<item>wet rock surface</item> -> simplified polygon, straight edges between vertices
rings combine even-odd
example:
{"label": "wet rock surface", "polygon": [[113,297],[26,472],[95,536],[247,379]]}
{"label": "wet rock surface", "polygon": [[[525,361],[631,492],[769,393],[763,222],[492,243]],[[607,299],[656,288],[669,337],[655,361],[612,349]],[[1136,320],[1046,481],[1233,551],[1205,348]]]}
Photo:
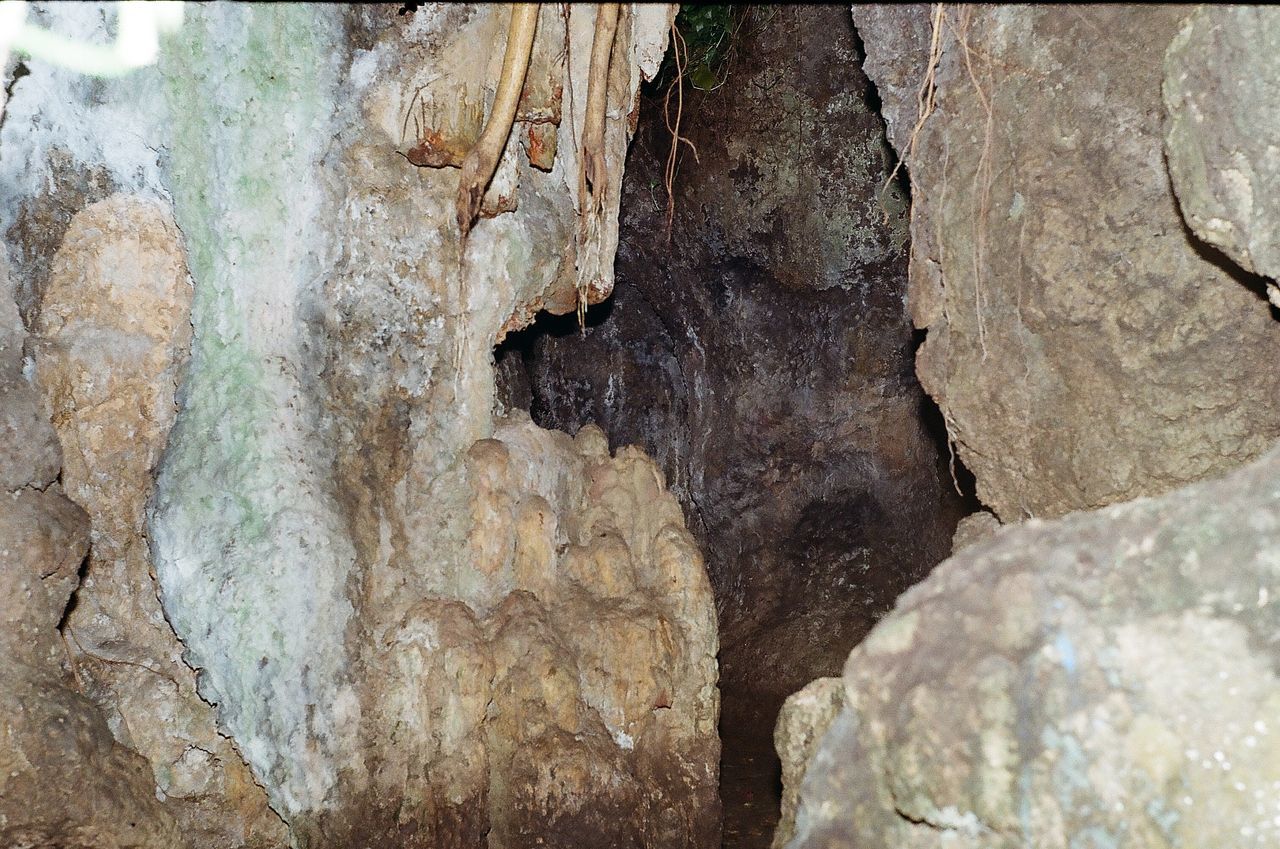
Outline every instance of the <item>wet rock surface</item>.
{"label": "wet rock surface", "polygon": [[[908,160],[913,192],[910,307],[915,325],[929,331],[916,359],[921,382],[943,411],[963,462],[976,476],[978,495],[1003,521],[1058,515],[1160,492],[1225,471],[1259,456],[1280,434],[1280,373],[1270,366],[1280,354],[1280,331],[1259,285],[1187,233],[1164,162],[1163,55],[1192,9],[1166,6],[1084,7],[958,7],[946,9],[940,35],[933,112],[922,124]],[[929,62],[930,6],[855,7],[854,16],[868,49],[867,72],[879,85],[892,135],[900,151],[909,144],[917,119],[916,92]],[[1080,45],[1089,45],[1089,61],[1080,61]]]}

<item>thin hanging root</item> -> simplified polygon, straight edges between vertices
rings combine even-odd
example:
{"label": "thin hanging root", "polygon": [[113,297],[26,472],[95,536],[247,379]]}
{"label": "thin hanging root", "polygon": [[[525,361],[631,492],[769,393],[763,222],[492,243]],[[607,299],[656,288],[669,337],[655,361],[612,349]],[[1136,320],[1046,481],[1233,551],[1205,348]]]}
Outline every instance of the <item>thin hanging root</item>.
{"label": "thin hanging root", "polygon": [[620,9],[617,3],[598,4],[589,69],[587,102],[580,168],[579,192],[581,214],[596,214],[602,209],[606,177],[604,146],[609,69]]}
{"label": "thin hanging root", "polygon": [[936,95],[935,78],[942,51],[941,39],[946,3],[935,3],[933,11],[931,25],[931,37],[928,61],[925,73],[917,93],[917,119],[910,133],[907,145],[884,184],[881,193],[881,204],[884,215],[884,223],[888,223],[890,216],[888,209],[884,206],[883,194],[887,191],[905,162],[913,159],[918,137],[925,123],[934,111]]}
{"label": "thin hanging root", "polygon": [[499,79],[492,111],[479,139],[463,160],[456,203],[457,223],[464,240],[478,215],[484,194],[495,172],[512,127],[528,67],[540,8],[539,3],[513,3],[511,11],[511,18],[501,75]]}

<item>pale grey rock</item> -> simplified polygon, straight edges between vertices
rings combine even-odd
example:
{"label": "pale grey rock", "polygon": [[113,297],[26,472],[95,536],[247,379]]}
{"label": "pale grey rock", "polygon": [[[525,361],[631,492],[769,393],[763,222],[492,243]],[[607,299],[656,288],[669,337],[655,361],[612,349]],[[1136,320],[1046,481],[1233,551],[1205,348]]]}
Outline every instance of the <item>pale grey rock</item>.
{"label": "pale grey rock", "polygon": [[0,376],[0,493],[7,493],[26,486],[43,488],[56,478],[61,459],[57,440],[45,414],[38,394],[19,373],[6,379]]}
{"label": "pale grey rock", "polygon": [[998,518],[988,511],[978,511],[963,518],[957,525],[952,542],[952,555],[968,546],[976,544],[992,537],[1002,526]]}
{"label": "pale grey rock", "polygon": [[1280,278],[1280,225],[1272,199],[1280,188],[1280,148],[1276,144],[1276,130],[1280,125],[1280,15],[1270,8],[1255,6],[1204,6],[1191,16],[1168,48],[1164,61],[1164,99],[1168,116],[1165,147],[1170,172],[1184,218],[1199,238],[1219,249],[1249,272]]}
{"label": "pale grey rock", "polygon": [[844,705],[844,680],[837,677],[818,678],[787,699],[778,715],[774,736],[775,745],[782,767],[782,791],[781,814],[771,845],[775,849],[782,849],[794,835],[795,815],[800,796],[800,789],[807,769],[824,735]]}
{"label": "pale grey rock", "polygon": [[1279,680],[1277,581],[1280,563],[1280,450],[1234,473],[1165,495],[1051,521],[1031,520],[1007,529],[990,543],[961,551],[901,599],[898,606],[850,656],[843,676],[849,701],[808,766],[791,848],[1074,847],[1083,841],[1128,847],[1280,845],[1275,788],[1280,785]]}

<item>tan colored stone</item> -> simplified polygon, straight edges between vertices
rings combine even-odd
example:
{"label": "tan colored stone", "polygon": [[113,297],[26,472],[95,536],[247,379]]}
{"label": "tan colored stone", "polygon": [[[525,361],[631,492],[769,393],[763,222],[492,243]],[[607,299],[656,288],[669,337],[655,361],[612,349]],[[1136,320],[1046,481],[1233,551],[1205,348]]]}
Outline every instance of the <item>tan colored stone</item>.
{"label": "tan colored stone", "polygon": [[782,849],[790,840],[794,832],[796,810],[805,773],[823,736],[845,703],[843,678],[827,677],[817,679],[787,699],[779,713],[774,734],[775,747],[782,766],[782,789],[781,814],[771,845],[775,849]]}
{"label": "tan colored stone", "polygon": [[40,309],[34,344],[37,378],[62,446],[66,494],[90,513],[93,543],[75,606],[62,626],[81,685],[104,712],[115,737],[149,760],[160,797],[165,798],[185,833],[207,845],[275,847],[285,840],[284,830],[232,744],[218,731],[213,710],[196,694],[194,674],[181,660],[182,648],[161,611],[150,567],[144,511],[153,486],[152,475],[176,414],[175,393],[189,344],[191,286],[179,234],[166,205],[125,195],[115,195],[87,207],[73,217],[51,266]]}
{"label": "tan colored stone", "polygon": [[[1258,286],[1206,250],[1184,225],[1165,163],[1162,88],[1165,52],[1192,9],[1180,6],[947,6],[942,24],[934,110],[921,127],[909,156],[904,149],[917,119],[915,89],[928,62],[931,6],[855,6],[854,18],[867,47],[867,73],[882,86],[891,133],[911,174],[913,207],[909,303],[916,326],[929,331],[916,359],[921,383],[941,408],[960,457],[975,476],[978,496],[1003,521],[1056,516],[1162,492],[1230,470],[1259,456],[1280,437],[1280,328]],[[1265,53],[1253,11],[1224,14],[1242,21],[1241,41]],[[1266,141],[1250,127],[1243,130],[1251,156],[1260,157]],[[1219,85],[1216,76],[1204,87],[1211,101]],[[1252,80],[1258,74],[1239,72],[1229,79]]]}

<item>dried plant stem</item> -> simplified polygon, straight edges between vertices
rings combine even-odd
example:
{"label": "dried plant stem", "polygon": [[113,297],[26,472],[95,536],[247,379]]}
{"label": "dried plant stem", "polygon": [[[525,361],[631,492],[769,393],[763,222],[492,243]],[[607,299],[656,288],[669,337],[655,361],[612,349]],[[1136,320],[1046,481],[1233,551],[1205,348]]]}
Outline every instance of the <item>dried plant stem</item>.
{"label": "dried plant stem", "polygon": [[511,18],[501,74],[498,83],[492,111],[479,139],[463,160],[456,204],[457,222],[464,241],[478,214],[484,194],[496,170],[512,127],[527,71],[540,9],[539,3],[513,3],[511,9]]}
{"label": "dried plant stem", "polygon": [[579,189],[580,210],[584,213],[596,214],[602,209],[606,178],[606,164],[604,150],[604,134],[606,119],[609,68],[619,15],[619,3],[601,3],[597,9],[589,68],[587,102],[580,166]]}

